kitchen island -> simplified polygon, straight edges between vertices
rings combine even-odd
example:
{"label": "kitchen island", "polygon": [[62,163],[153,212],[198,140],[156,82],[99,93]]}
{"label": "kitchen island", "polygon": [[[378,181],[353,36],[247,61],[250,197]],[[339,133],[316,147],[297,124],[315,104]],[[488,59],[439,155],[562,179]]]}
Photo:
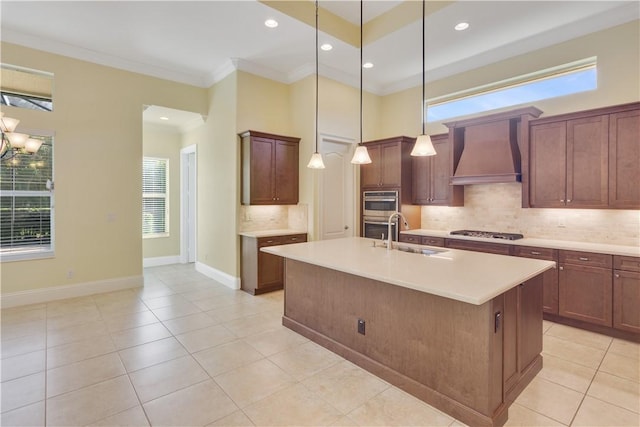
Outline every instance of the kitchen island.
{"label": "kitchen island", "polygon": [[435,248],[426,255],[382,248],[379,242],[363,238],[345,238],[272,247],[261,250],[285,258],[285,292],[284,325],[316,342],[469,425],[502,425],[506,421],[508,406],[542,367],[542,288],[539,274],[555,266],[553,262],[449,249]]}

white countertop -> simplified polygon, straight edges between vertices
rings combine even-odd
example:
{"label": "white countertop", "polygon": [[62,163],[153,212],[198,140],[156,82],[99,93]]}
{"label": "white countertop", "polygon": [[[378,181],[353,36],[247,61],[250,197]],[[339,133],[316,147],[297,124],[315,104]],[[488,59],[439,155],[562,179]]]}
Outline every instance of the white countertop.
{"label": "white countertop", "polygon": [[507,240],[491,238],[483,238],[454,235],[450,235],[448,231],[419,229],[413,230],[403,230],[400,234],[409,234],[425,236],[438,237],[477,241],[524,246],[531,246],[565,250],[582,251],[615,255],[632,256],[640,257],[640,246],[629,246],[583,242],[530,238],[524,238],[516,240]]}
{"label": "white countertop", "polygon": [[264,237],[283,236],[287,235],[302,234],[306,234],[306,231],[287,229],[277,229],[273,230],[269,230],[251,231],[240,232],[239,235],[249,237],[259,238]]}
{"label": "white countertop", "polygon": [[[435,247],[446,252],[430,256],[396,250],[389,251],[373,239],[353,237],[347,238],[309,242],[261,248],[262,251],[295,260],[408,288],[477,305],[484,303],[527,280],[555,266],[555,262]],[[373,247],[374,240],[378,247]]]}

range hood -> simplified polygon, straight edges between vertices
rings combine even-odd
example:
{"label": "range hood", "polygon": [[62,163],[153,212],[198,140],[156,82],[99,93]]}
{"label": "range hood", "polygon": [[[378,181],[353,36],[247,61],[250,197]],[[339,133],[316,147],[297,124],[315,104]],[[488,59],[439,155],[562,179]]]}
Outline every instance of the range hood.
{"label": "range hood", "polygon": [[454,144],[454,172],[450,179],[451,185],[516,182],[521,182],[521,158],[519,144],[522,135],[521,128],[524,123],[524,131],[528,133],[528,119],[537,117],[543,112],[533,107],[520,109],[453,123],[445,124],[453,130]]}

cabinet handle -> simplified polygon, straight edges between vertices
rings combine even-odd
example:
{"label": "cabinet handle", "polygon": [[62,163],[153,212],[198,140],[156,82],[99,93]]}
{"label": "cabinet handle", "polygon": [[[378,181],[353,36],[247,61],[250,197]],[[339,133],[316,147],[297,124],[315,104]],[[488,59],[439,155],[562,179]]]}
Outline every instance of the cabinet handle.
{"label": "cabinet handle", "polygon": [[560,199],[560,202],[564,203],[566,201],[564,199]]}
{"label": "cabinet handle", "polygon": [[297,240],[297,237],[292,237],[291,240],[295,240],[293,241]]}
{"label": "cabinet handle", "polygon": [[534,255],[541,255],[541,253],[537,251],[531,251],[531,254]]}
{"label": "cabinet handle", "polygon": [[620,278],[620,274],[617,274],[616,272],[615,277],[616,278]]}
{"label": "cabinet handle", "polygon": [[567,203],[570,203],[571,201],[571,199],[567,199]]}
{"label": "cabinet handle", "polygon": [[269,241],[266,241],[266,243],[272,243],[275,241],[271,240],[267,240]]}
{"label": "cabinet handle", "polygon": [[559,267],[560,270],[564,270],[564,267],[562,266]]}
{"label": "cabinet handle", "polygon": [[497,332],[500,327],[500,323],[502,315],[501,312],[497,312],[496,314],[495,312],[494,325],[494,333],[498,333]]}
{"label": "cabinet handle", "polygon": [[585,257],[579,257],[579,260],[584,261],[589,261],[589,258]]}

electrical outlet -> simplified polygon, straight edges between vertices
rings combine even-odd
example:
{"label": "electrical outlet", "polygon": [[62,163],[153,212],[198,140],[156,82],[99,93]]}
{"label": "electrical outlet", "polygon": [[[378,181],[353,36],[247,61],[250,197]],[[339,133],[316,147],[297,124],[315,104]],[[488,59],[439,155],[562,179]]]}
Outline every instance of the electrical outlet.
{"label": "electrical outlet", "polygon": [[67,272],[67,278],[70,279],[74,278],[75,274],[75,271],[73,269],[69,269]]}
{"label": "electrical outlet", "polygon": [[361,319],[358,319],[357,328],[358,333],[365,335],[365,320]]}

